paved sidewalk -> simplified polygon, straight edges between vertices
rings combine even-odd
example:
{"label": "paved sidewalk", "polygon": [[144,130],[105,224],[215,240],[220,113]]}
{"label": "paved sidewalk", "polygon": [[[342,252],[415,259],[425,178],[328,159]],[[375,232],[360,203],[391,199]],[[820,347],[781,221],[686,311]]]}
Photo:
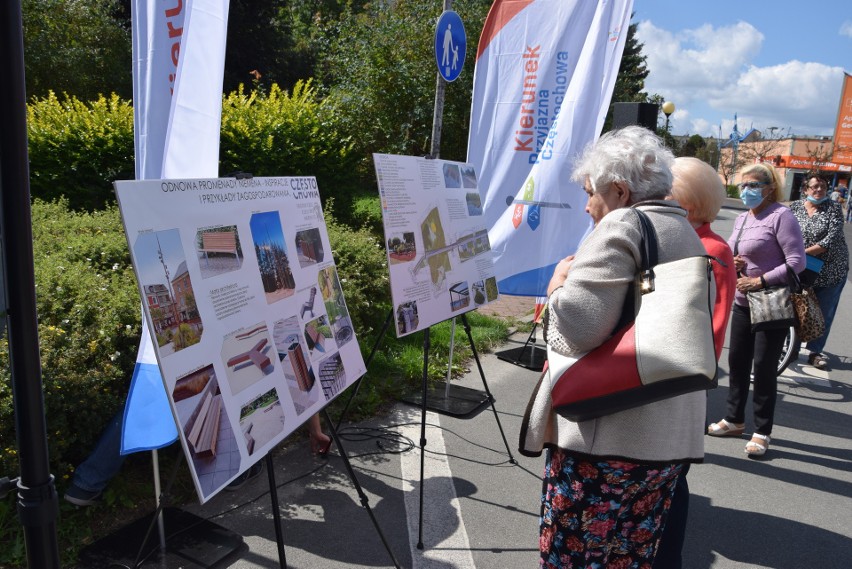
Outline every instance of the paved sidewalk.
{"label": "paved sidewalk", "polygon": [[[480,356],[486,381],[495,398],[496,414],[489,407],[466,419],[429,412],[425,415],[425,455],[419,449],[423,416],[419,407],[398,403],[384,415],[362,425],[344,425],[344,445],[382,534],[377,531],[353,486],[338,448],[324,461],[310,457],[306,444],[293,444],[276,452],[274,458],[287,567],[328,569],[395,566],[381,540],[383,535],[401,567],[497,569],[538,566],[538,520],[543,458],[522,457],[516,452],[519,423],[538,373],[507,363],[490,353]],[[852,549],[852,365],[847,340],[852,332],[852,287],[846,287],[827,349],[833,370],[825,373],[805,364],[804,355],[780,377],[775,429],[769,452],[763,459],[751,460],[742,452],[748,437],[722,439],[707,437],[705,464],[694,466],[688,475],[692,496],[684,550],[685,569],[803,568],[846,569]],[[266,473],[236,492],[221,494],[203,506],[195,505],[186,509],[204,517],[221,514],[212,520],[242,535],[248,548],[229,567],[241,569],[279,567]],[[708,393],[708,420],[714,421],[723,416],[727,391],[727,348],[720,359],[720,387]],[[490,307],[498,314],[524,318],[533,312],[534,298],[503,296]],[[726,207],[713,227],[721,236],[730,236],[737,209]],[[474,364],[459,384],[479,391],[485,388]],[[500,350],[522,345],[528,334],[517,333]],[[423,509],[420,513],[421,463],[424,471]]]}

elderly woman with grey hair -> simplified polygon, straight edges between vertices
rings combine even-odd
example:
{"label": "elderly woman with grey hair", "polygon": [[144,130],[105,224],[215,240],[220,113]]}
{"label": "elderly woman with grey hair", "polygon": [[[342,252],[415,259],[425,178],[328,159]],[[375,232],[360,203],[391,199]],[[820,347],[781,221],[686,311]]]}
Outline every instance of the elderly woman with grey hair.
{"label": "elderly woman with grey hair", "polygon": [[[586,421],[572,422],[554,413],[548,389],[541,389],[531,400],[521,432],[521,453],[536,457],[546,448],[540,532],[540,563],[542,567],[650,566],[668,513],[672,491],[685,464],[702,461],[706,395],[700,391],[678,396]],[[640,263],[640,232],[638,216],[629,210],[636,207],[646,213],[657,233],[660,264],[706,253],[683,208],[667,199],[672,186],[673,155],[652,132],[641,127],[628,127],[607,133],[585,150],[575,167],[572,178],[582,184],[588,196],[586,209],[596,226],[577,251],[557,265],[548,289],[549,346],[569,356],[578,356],[604,343],[615,332]]]}

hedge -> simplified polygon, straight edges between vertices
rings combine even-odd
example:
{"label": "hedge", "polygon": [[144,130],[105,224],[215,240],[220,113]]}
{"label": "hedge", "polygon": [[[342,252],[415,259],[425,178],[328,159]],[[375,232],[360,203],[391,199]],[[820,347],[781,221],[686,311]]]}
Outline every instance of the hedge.
{"label": "hedge", "polygon": [[[267,92],[261,89],[245,93],[243,87],[223,98],[219,172],[221,176],[239,170],[258,176],[312,175],[317,177],[323,199],[336,196],[341,221],[350,221],[352,216],[350,204],[353,195],[360,193],[361,183],[353,174],[358,163],[353,144],[339,129],[337,112],[320,98],[310,81],[297,83],[290,94],[274,84]],[[32,101],[28,106],[28,127],[31,191],[33,197],[48,201],[64,197],[72,210],[94,211],[115,203],[112,181],[134,179],[133,109],[130,102],[113,95],[85,103],[71,96],[60,100],[53,92],[46,97]]]}
{"label": "hedge", "polygon": [[[141,304],[119,212],[114,205],[97,212],[74,212],[63,198],[56,202],[34,201],[32,206],[34,263],[37,299],[39,341],[52,472],[60,479],[66,477],[75,465],[88,454],[105,423],[123,403],[126,397],[138,347],[141,317]],[[381,325],[390,307],[386,260],[380,241],[366,230],[351,230],[326,213],[327,223],[332,250],[356,333],[363,338]],[[7,475],[18,471],[9,359],[8,337],[0,340],[0,473]]]}

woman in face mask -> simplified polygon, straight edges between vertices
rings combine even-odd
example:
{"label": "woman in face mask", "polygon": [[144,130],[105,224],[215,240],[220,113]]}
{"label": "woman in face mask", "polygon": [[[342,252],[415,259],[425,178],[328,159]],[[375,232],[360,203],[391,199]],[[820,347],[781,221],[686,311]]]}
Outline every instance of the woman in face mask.
{"label": "woman in face mask", "polygon": [[828,369],[828,359],[822,354],[847,276],[849,268],[849,256],[844,234],[844,220],[842,206],[828,198],[826,181],[814,175],[809,177],[805,186],[803,199],[791,204],[791,209],[799,223],[803,236],[806,254],[822,259],[823,265],[812,286],[818,299],[825,321],[825,334],[807,343],[806,347],[810,352],[808,363],[820,369]]}
{"label": "woman in face mask", "polygon": [[739,187],[742,201],[750,209],[737,217],[732,235],[728,242],[734,254],[734,265],[738,275],[733,308],[731,313],[729,362],[730,384],[725,418],[707,427],[710,436],[741,436],[745,431],[745,412],[752,368],[754,375],[754,433],[744,449],[749,456],[761,456],[767,451],[773,426],[777,389],[777,364],[788,328],[783,328],[752,331],[748,299],[746,293],[778,285],[788,284],[788,266],[797,274],[805,269],[804,245],[799,224],[790,210],[778,203],[780,180],[774,168],[766,163],[751,165],[743,171]]}

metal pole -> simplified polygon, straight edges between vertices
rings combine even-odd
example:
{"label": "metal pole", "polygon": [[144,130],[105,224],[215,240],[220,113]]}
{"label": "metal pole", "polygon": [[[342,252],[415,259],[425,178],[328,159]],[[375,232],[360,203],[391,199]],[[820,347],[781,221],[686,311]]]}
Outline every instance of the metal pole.
{"label": "metal pole", "polygon": [[[440,150],[442,123],[446,83],[440,72],[436,72],[436,90],[433,114],[433,124],[430,154],[430,158],[438,158],[440,154]],[[443,0],[443,12],[452,9],[452,0]]]}
{"label": "metal pole", "polygon": [[9,349],[20,471],[17,508],[24,533],[28,566],[32,568],[60,568],[56,523],[58,511],[58,499],[49,466],[46,427],[39,355],[32,239],[26,123],[26,99],[21,0],[0,3],[0,75],[4,80],[0,95],[0,195],[2,215],[4,274],[15,277],[7,281]]}

